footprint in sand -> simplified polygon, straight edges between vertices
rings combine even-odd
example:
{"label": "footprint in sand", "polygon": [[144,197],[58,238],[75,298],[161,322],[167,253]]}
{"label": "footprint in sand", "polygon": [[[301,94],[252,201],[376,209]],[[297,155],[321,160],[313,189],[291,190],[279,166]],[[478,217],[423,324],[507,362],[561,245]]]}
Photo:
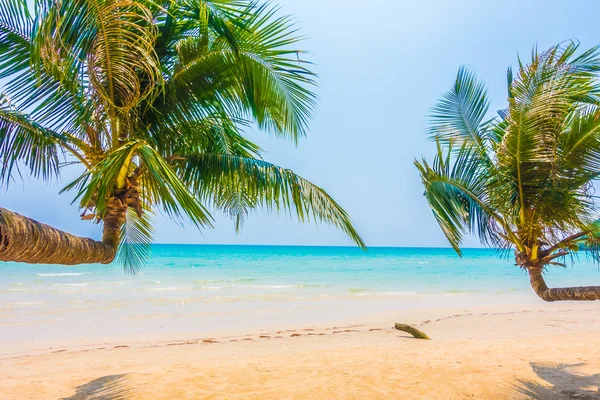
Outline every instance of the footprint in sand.
{"label": "footprint in sand", "polygon": [[295,333],[289,336],[292,337],[298,337],[303,336],[301,334]]}

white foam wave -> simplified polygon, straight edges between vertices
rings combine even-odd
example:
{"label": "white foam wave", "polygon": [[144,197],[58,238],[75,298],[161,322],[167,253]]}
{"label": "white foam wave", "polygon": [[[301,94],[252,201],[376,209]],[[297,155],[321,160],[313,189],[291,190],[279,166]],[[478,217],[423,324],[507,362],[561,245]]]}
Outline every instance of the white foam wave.
{"label": "white foam wave", "polygon": [[251,286],[252,288],[271,289],[293,288],[296,286],[292,285],[262,285],[260,286]]}
{"label": "white foam wave", "polygon": [[416,292],[404,291],[406,292],[400,291],[394,291],[390,292],[377,292],[373,293],[374,295],[387,296],[414,296],[418,294]]}
{"label": "white foam wave", "polygon": [[51,277],[70,276],[77,276],[86,275],[86,273],[38,273],[40,274],[36,274],[36,276],[43,277]]}
{"label": "white foam wave", "polygon": [[73,287],[88,286],[91,284],[89,283],[66,283],[62,284],[52,284],[52,286],[64,286]]}
{"label": "white foam wave", "polygon": [[187,287],[162,287],[160,288],[149,288],[144,290],[153,291],[166,291],[185,290],[189,290],[193,288]]}

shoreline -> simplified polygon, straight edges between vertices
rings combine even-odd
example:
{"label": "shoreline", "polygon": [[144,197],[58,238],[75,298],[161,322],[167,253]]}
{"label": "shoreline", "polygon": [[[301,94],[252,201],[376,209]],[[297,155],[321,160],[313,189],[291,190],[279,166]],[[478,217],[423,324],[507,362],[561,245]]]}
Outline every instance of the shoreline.
{"label": "shoreline", "polygon": [[[600,368],[600,303],[532,304],[534,305],[432,309],[403,314],[398,313],[358,324],[309,326],[249,332],[240,329],[236,335],[215,337],[193,336],[150,341],[130,340],[48,349],[42,351],[8,355],[4,350],[0,359],[0,369],[9,373],[0,376],[0,393],[10,399],[83,398],[135,399],[202,398],[399,398],[444,398],[527,398],[529,392],[551,399],[578,398],[589,399],[600,398]],[[431,337],[431,341],[418,340],[392,328],[392,322],[410,323],[423,330]]]}
{"label": "shoreline", "polygon": [[[383,329],[393,327],[396,321],[422,327],[435,320],[475,315],[537,311],[550,312],[556,310],[557,304],[544,303],[531,294],[527,296],[481,296],[477,295],[449,296],[444,303],[437,298],[426,300],[417,300],[413,297],[388,298],[361,296],[348,298],[242,302],[231,308],[226,304],[209,305],[209,310],[200,311],[187,305],[172,306],[150,312],[145,305],[139,311],[120,306],[93,310],[85,308],[76,313],[66,310],[49,314],[34,312],[20,322],[10,315],[1,322],[3,335],[0,339],[0,359],[12,355],[42,354],[50,350],[78,348],[91,349],[97,345],[105,346],[131,344],[131,338],[140,343],[159,343],[171,341],[192,341],[276,332],[280,330],[327,329],[339,326],[353,326],[357,325]],[[583,304],[571,304],[569,308],[579,309],[586,308]]]}

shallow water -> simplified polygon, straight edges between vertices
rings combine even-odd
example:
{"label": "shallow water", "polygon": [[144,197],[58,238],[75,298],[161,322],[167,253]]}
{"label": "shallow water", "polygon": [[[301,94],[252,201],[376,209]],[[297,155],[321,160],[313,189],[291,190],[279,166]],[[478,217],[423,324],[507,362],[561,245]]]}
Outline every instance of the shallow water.
{"label": "shallow water", "polygon": [[[8,343],[12,340],[39,340],[42,336],[136,334],[152,329],[172,331],[227,329],[242,317],[251,320],[257,326],[296,321],[315,322],[346,318],[380,311],[422,307],[427,305],[448,306],[477,302],[510,303],[535,300],[525,273],[508,260],[499,259],[495,251],[484,249],[466,249],[462,259],[450,249],[424,248],[372,248],[367,252],[348,247],[238,246],[203,245],[155,245],[150,262],[135,276],[127,275],[119,265],[55,266],[0,263],[0,327],[5,332],[0,342]],[[547,275],[549,286],[600,284],[600,271],[583,258],[574,268],[552,268]]]}

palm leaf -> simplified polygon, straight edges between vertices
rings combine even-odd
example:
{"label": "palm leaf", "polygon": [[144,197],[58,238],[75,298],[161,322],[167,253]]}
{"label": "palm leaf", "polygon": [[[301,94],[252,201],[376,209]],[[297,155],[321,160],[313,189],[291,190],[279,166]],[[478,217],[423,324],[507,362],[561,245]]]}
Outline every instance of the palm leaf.
{"label": "palm leaf", "polygon": [[133,209],[129,208],[127,211],[126,221],[123,226],[121,234],[120,243],[117,256],[125,271],[131,274],[135,274],[147,261],[150,258],[152,241],[154,230],[151,211],[147,210],[139,216]]}
{"label": "palm leaf", "polygon": [[[234,115],[244,112],[257,121],[259,126],[291,138],[295,140],[304,133],[315,103],[315,95],[309,90],[314,84],[314,74],[306,67],[307,62],[299,58],[302,51],[292,48],[301,39],[294,34],[293,25],[288,17],[276,17],[276,8],[262,6],[255,9],[248,16],[248,28],[235,28],[237,49],[233,48],[226,42],[216,40],[208,45],[200,45],[206,40],[201,36],[188,38],[178,46],[179,58],[172,77],[167,84],[167,99],[177,99],[176,103],[180,107],[187,102],[200,102],[204,107],[211,106],[227,110]],[[163,114],[173,111],[168,107]],[[215,100],[219,101],[221,105],[214,105]]]}
{"label": "palm leaf", "polygon": [[506,241],[499,233],[505,224],[504,220],[497,214],[489,198],[489,171],[486,167],[488,163],[482,162],[481,149],[476,145],[465,142],[454,156],[451,144],[445,153],[440,141],[438,141],[438,151],[431,166],[425,160],[415,161],[415,165],[419,171],[425,190],[425,196],[439,225],[449,242],[458,254],[461,255],[460,244],[464,235],[468,233],[477,234],[484,243],[503,248],[507,246]]}
{"label": "palm leaf", "polygon": [[[261,160],[221,154],[194,154],[181,157],[176,168],[182,179],[199,198],[211,202],[216,206],[229,212],[234,209],[234,214],[241,219],[250,209],[261,206],[269,210],[293,212],[300,221],[312,221],[328,223],[343,230],[354,241],[361,247],[365,247],[364,243],[354,227],[348,214],[322,189],[291,171]],[[229,206],[235,201],[234,207]]]}
{"label": "palm leaf", "polygon": [[140,177],[141,202],[147,207],[160,207],[171,219],[178,220],[185,214],[196,226],[211,226],[212,218],[207,210],[191,193],[163,158],[145,142],[137,140],[132,140],[121,146],[93,168],[65,187],[62,192],[77,188],[78,192],[75,199],[80,201],[81,208],[95,207],[97,215],[103,216],[106,210],[108,202],[115,191],[117,179],[126,165],[130,162],[133,170],[137,159],[137,168],[143,172]]}
{"label": "palm leaf", "polygon": [[31,119],[26,115],[12,108],[10,104],[5,97],[0,96],[0,184],[7,185],[13,176],[13,170],[18,171],[19,163],[23,163],[29,170],[33,177],[39,177],[47,180],[54,176],[58,176],[59,170],[59,156],[60,146],[67,142],[66,137],[44,127]]}
{"label": "palm leaf", "polygon": [[487,132],[483,124],[484,118],[489,109],[489,101],[487,97],[487,91],[483,83],[478,81],[474,73],[464,66],[459,69],[456,80],[451,90],[445,94],[432,111],[429,133],[431,137],[439,139],[442,143],[455,142],[461,143],[465,141],[482,146],[487,138]]}

